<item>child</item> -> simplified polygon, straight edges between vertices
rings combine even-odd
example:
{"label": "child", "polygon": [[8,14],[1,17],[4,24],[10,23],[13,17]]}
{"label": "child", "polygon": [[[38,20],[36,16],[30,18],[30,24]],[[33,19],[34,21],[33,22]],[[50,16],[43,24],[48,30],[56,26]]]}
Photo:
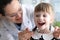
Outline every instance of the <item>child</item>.
{"label": "child", "polygon": [[[35,7],[35,10],[34,10],[34,21],[36,26],[37,26],[33,29],[33,31],[25,30],[25,31],[21,32],[18,34],[19,36],[18,37],[19,37],[19,40],[60,40],[60,39],[57,39],[57,37],[56,36],[54,36],[55,34],[60,34],[59,32],[60,32],[60,30],[55,32],[55,29],[52,24],[54,20],[54,14],[53,14],[53,9],[52,6],[49,4],[48,3],[41,3],[39,4]],[[54,34],[54,35],[53,34]]]}
{"label": "child", "polygon": [[34,31],[34,35],[29,39],[31,40],[59,40],[53,37],[54,27],[53,28],[52,24],[54,20],[54,18],[53,9],[51,5],[47,3],[41,3],[39,4],[35,7],[34,14],[34,21],[36,25],[36,26],[33,31]]}

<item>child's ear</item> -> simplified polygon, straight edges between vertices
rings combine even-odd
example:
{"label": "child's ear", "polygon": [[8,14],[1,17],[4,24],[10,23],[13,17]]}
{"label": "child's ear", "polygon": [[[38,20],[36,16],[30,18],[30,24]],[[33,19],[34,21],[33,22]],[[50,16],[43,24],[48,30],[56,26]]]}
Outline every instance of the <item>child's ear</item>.
{"label": "child's ear", "polygon": [[51,17],[50,22],[51,23],[55,22],[54,21],[54,17]]}

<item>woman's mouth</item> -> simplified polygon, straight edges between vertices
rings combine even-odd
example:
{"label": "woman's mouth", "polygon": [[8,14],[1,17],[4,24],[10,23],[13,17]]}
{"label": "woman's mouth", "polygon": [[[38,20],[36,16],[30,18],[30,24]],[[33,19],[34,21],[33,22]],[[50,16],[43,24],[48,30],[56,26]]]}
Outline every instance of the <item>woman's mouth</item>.
{"label": "woman's mouth", "polygon": [[16,21],[22,21],[22,18],[18,18],[20,19],[16,19]]}

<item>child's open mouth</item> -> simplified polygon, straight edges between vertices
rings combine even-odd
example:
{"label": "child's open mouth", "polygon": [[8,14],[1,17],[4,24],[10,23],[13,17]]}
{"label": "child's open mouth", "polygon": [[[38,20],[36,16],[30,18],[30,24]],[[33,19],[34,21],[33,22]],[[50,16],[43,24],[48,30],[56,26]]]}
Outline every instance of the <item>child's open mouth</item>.
{"label": "child's open mouth", "polygon": [[44,22],[42,23],[38,23],[38,25],[42,26],[46,23]]}

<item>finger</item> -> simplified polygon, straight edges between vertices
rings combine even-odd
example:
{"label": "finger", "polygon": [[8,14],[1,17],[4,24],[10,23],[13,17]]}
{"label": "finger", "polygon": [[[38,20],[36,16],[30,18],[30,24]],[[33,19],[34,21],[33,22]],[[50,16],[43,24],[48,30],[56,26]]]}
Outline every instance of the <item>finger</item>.
{"label": "finger", "polygon": [[22,35],[24,33],[22,32],[18,32],[18,35]]}
{"label": "finger", "polygon": [[55,26],[55,31],[58,31],[56,30],[60,29],[58,26]]}
{"label": "finger", "polygon": [[60,34],[60,29],[57,29],[55,32]]}
{"label": "finger", "polygon": [[26,31],[29,31],[29,28],[26,28]]}
{"label": "finger", "polygon": [[30,28],[26,28],[25,32],[27,33],[32,32],[28,29]]}
{"label": "finger", "polygon": [[31,31],[31,35],[33,35],[35,33]]}
{"label": "finger", "polygon": [[27,37],[27,39],[31,38],[33,33],[31,32],[32,33],[27,33],[26,39]]}
{"label": "finger", "polygon": [[28,30],[28,28],[25,29]]}
{"label": "finger", "polygon": [[28,28],[27,28],[21,32],[25,33],[23,34],[28,33]]}

